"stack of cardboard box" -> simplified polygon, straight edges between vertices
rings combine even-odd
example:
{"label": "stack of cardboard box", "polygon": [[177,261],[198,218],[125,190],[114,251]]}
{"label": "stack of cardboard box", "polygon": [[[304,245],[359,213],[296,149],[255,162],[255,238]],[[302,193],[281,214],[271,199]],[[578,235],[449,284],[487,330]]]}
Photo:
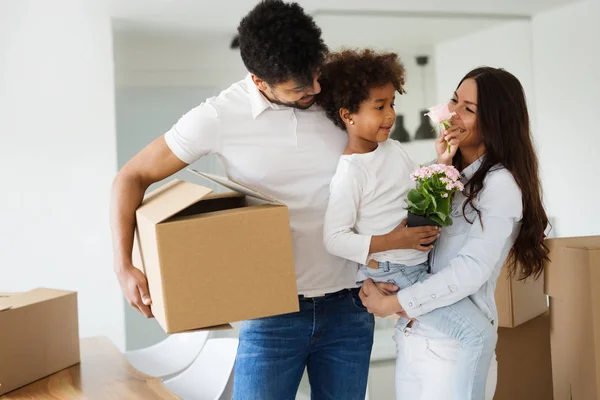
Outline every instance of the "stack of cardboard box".
{"label": "stack of cardboard box", "polygon": [[499,328],[498,341],[496,351],[498,362],[498,382],[494,400],[553,400],[552,371],[550,349],[549,316],[547,312],[514,328]]}
{"label": "stack of cardboard box", "polygon": [[[600,400],[600,236],[547,239],[550,260],[544,272],[543,297],[539,295],[542,286],[540,281],[517,282],[513,279],[506,279],[506,274],[499,278],[496,296],[499,314],[499,339],[497,349],[499,365],[499,381],[495,399],[574,400]],[[549,312],[545,314],[545,307],[546,295],[549,301]]]}
{"label": "stack of cardboard box", "polygon": [[544,292],[544,281],[542,275],[537,279],[530,278],[524,281],[520,281],[514,276],[509,276],[506,265],[502,270],[498,279],[495,296],[498,312],[498,341],[496,352],[498,363],[498,381],[494,400],[552,400],[552,371],[550,357],[550,333],[549,329],[550,321],[547,305],[547,298]]}

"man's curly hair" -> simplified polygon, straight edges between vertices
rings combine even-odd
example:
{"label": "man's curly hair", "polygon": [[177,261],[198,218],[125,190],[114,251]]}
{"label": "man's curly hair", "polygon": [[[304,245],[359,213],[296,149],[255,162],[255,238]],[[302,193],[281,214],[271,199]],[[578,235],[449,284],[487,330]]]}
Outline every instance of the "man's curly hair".
{"label": "man's curly hair", "polygon": [[404,87],[405,79],[405,70],[396,53],[390,52],[378,53],[371,49],[363,50],[346,50],[329,54],[321,72],[319,80],[321,91],[317,96],[317,102],[324,110],[328,118],[333,121],[335,125],[346,131],[346,127],[339,113],[340,108],[347,108],[351,114],[358,112],[360,104],[368,99],[370,89],[380,87],[392,82],[395,89],[401,94],[405,93]]}
{"label": "man's curly hair", "polygon": [[300,84],[311,84],[315,73],[319,70],[324,62],[328,49],[321,37],[321,31],[310,16],[305,13],[301,6],[296,3],[286,3],[280,0],[263,0],[241,20],[238,30],[241,56],[246,67],[249,71],[269,84],[274,85],[293,79]]}

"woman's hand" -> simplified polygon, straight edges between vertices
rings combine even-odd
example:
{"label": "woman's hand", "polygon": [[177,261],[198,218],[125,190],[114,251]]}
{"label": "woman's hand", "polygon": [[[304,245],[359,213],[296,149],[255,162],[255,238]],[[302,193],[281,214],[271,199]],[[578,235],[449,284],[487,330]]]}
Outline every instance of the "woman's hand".
{"label": "woman's hand", "polygon": [[363,304],[367,309],[371,313],[378,317],[383,318],[396,313],[404,312],[403,308],[400,305],[396,295],[394,293],[390,293],[386,287],[379,288],[371,279],[364,281],[359,295]]}
{"label": "woman's hand", "polygon": [[381,293],[385,295],[394,294],[399,290],[398,286],[392,283],[388,282],[373,282],[375,286]]}
{"label": "woman's hand", "polygon": [[[440,134],[436,140],[435,144],[437,155],[437,162],[440,164],[452,165],[452,160],[458,149],[460,141],[457,136],[461,133],[459,126],[452,126],[447,130],[442,130]],[[448,146],[450,147],[450,151],[448,151]]]}
{"label": "woman's hand", "polygon": [[405,311],[401,311],[403,312],[399,312],[395,314],[399,316],[400,317],[402,317],[411,321],[416,321],[416,319],[408,316]]}

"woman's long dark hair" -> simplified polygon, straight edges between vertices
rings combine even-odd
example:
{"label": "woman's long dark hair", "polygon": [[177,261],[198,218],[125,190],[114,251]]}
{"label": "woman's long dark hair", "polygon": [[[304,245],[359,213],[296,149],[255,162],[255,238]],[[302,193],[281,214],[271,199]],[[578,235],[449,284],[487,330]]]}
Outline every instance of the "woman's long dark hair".
{"label": "woman's long dark hair", "polygon": [[[458,86],[467,79],[474,79],[477,85],[477,127],[482,137],[486,150],[483,163],[467,184],[467,203],[479,211],[473,201],[483,188],[486,175],[496,165],[502,165],[512,174],[522,193],[523,215],[520,231],[508,257],[508,266],[511,276],[519,271],[519,279],[525,279],[530,276],[539,277],[548,259],[548,249],[544,242],[548,219],[543,205],[541,185],[538,173],[538,162],[531,135],[529,118],[524,91],[518,79],[506,70],[488,67],[483,67],[472,70],[464,77]],[[459,150],[453,161],[457,168],[461,167],[462,158]]]}

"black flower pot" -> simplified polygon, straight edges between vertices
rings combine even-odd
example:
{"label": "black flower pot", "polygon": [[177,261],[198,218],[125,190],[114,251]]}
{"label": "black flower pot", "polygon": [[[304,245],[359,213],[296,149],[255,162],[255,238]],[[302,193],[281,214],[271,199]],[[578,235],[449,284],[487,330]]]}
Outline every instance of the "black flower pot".
{"label": "black flower pot", "polygon": [[[407,219],[407,227],[433,226],[441,227],[442,226],[438,223],[425,217],[421,216],[408,212]],[[424,246],[429,246],[435,244],[435,240],[430,243]]]}

